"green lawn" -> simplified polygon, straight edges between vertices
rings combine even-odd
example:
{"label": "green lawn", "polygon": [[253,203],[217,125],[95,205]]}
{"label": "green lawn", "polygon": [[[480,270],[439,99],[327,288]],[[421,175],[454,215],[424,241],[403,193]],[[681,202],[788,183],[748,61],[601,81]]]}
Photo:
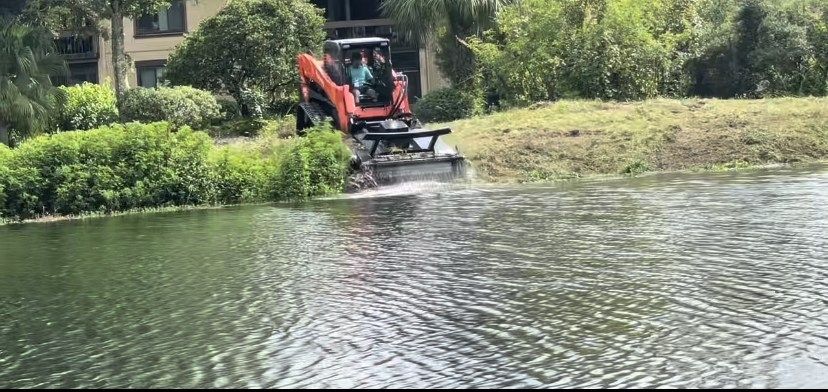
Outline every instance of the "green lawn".
{"label": "green lawn", "polygon": [[707,170],[781,163],[806,162],[828,159],[828,98],[781,98],[760,100],[658,99],[638,102],[616,103],[593,101],[563,101],[447,123],[455,132],[446,140],[459,148],[487,180],[502,182],[546,181],[596,175],[635,174],[652,171]]}

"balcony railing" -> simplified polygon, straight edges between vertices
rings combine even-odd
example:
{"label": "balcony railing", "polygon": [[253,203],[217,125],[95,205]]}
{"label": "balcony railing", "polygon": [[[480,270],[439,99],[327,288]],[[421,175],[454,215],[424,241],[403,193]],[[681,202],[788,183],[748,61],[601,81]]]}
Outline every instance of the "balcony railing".
{"label": "balcony railing", "polygon": [[91,36],[68,36],[55,39],[55,44],[60,54],[63,55],[66,60],[71,60],[94,59],[98,58],[97,46],[95,37]]}

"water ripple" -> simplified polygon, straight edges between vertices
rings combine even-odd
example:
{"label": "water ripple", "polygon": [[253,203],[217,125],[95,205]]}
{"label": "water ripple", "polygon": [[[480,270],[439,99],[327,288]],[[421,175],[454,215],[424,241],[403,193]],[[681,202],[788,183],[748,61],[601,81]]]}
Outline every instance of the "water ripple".
{"label": "water ripple", "polygon": [[480,387],[817,387],[828,383],[828,169],[820,167],[739,173],[664,176],[539,187],[449,186],[411,185],[295,206],[251,207],[0,228],[0,387],[253,387],[257,388]]}

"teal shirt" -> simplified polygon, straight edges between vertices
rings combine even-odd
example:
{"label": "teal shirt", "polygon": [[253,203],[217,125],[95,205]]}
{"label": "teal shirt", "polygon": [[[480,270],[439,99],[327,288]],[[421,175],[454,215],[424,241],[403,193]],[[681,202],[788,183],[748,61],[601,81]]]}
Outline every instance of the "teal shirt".
{"label": "teal shirt", "polygon": [[373,77],[369,69],[365,65],[361,65],[357,69],[352,66],[348,67],[348,71],[353,85],[356,89],[362,87],[365,83],[367,81],[373,80]]}

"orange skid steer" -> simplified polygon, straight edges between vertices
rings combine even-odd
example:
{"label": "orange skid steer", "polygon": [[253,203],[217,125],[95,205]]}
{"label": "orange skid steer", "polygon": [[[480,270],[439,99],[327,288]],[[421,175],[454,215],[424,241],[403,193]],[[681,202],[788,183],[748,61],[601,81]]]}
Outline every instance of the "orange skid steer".
{"label": "orange skid steer", "polygon": [[[448,128],[427,130],[412,113],[407,95],[408,81],[406,76],[392,69],[389,40],[382,38],[358,38],[325,41],[323,59],[318,59],[310,54],[300,54],[298,58],[301,92],[297,115],[297,130],[301,135],[303,130],[319,125],[328,124],[341,131],[352,152],[352,165],[370,178],[370,183],[382,184],[425,179],[433,180],[454,179],[465,175],[465,160],[459,153],[443,142],[440,137],[451,132]],[[355,73],[370,76],[360,85],[350,77]],[[360,65],[368,70],[367,74],[358,73]]]}

